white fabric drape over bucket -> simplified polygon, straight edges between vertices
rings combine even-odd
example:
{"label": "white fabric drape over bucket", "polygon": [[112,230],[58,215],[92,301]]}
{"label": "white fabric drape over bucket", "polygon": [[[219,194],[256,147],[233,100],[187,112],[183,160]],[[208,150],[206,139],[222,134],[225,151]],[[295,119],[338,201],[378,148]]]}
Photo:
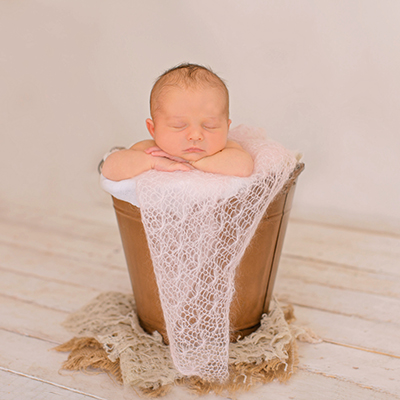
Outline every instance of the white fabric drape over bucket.
{"label": "white fabric drape over bucket", "polygon": [[198,171],[166,173],[155,171],[149,171],[135,178],[137,199],[141,209],[141,213],[156,277],[173,360],[176,367],[183,375],[195,375],[210,381],[224,381],[228,378],[229,311],[234,289],[235,270],[265,211],[274,197],[282,188],[297,163],[295,156],[276,142],[265,139],[260,131],[242,126],[230,131],[230,138],[241,144],[254,158],[255,166],[253,174],[248,179],[205,173]]}

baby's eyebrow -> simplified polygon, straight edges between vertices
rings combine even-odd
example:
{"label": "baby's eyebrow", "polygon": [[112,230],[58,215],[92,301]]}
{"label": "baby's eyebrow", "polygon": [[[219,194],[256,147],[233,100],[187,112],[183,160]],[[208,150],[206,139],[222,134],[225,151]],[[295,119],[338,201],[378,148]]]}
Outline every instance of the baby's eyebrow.
{"label": "baby's eyebrow", "polygon": [[205,123],[206,122],[217,123],[221,121],[221,118],[219,117],[208,117],[204,118]]}
{"label": "baby's eyebrow", "polygon": [[168,116],[167,121],[176,120],[180,120],[184,119],[184,116],[172,116],[170,117],[169,118]]}

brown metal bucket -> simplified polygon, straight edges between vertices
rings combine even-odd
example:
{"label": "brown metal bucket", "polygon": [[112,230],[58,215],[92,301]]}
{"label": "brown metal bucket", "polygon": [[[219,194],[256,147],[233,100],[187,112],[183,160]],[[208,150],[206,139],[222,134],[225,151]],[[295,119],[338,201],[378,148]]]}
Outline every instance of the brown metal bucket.
{"label": "brown metal bucket", "polygon": [[[267,312],[271,298],[287,225],[292,204],[297,178],[304,168],[304,164],[299,163],[284,187],[271,203],[259,224],[255,233],[237,269],[235,281],[235,293],[231,305],[230,318],[231,340],[235,341],[238,337],[243,337],[254,331],[259,327],[262,314]],[[139,208],[129,203],[113,197],[113,201],[136,303],[139,321],[143,329],[148,332],[158,331],[163,337],[165,343],[168,343],[168,339],[155,276]]]}

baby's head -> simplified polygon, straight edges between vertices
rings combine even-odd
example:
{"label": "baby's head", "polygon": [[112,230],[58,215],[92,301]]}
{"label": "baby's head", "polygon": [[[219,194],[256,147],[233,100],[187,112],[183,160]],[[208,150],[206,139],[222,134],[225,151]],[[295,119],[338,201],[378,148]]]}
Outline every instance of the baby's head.
{"label": "baby's head", "polygon": [[226,146],[228,130],[231,122],[229,118],[229,95],[225,84],[218,76],[209,69],[195,64],[182,64],[167,71],[158,78],[151,91],[150,102],[151,119],[146,120],[147,128],[159,147],[167,153],[183,158],[189,161],[194,161],[222,150]]}
{"label": "baby's head", "polygon": [[152,89],[150,97],[150,107],[151,117],[154,119],[158,111],[162,108],[163,94],[167,93],[172,88],[189,89],[193,90],[205,88],[213,88],[219,90],[221,95],[221,101],[224,101],[224,105],[227,117],[229,119],[229,94],[225,83],[210,69],[200,65],[184,63],[170,69],[163,73],[156,81]]}

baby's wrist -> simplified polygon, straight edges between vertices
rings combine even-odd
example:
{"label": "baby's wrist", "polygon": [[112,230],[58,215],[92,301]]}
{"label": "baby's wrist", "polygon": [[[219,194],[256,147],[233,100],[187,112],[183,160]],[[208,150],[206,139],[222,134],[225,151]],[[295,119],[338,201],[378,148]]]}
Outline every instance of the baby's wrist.
{"label": "baby's wrist", "polygon": [[157,157],[153,157],[151,154],[143,153],[145,154],[145,158],[147,162],[150,167],[150,169],[156,169],[157,159]]}
{"label": "baby's wrist", "polygon": [[189,164],[194,168],[196,168],[196,166],[200,160],[195,160],[191,161],[187,161],[188,165]]}

